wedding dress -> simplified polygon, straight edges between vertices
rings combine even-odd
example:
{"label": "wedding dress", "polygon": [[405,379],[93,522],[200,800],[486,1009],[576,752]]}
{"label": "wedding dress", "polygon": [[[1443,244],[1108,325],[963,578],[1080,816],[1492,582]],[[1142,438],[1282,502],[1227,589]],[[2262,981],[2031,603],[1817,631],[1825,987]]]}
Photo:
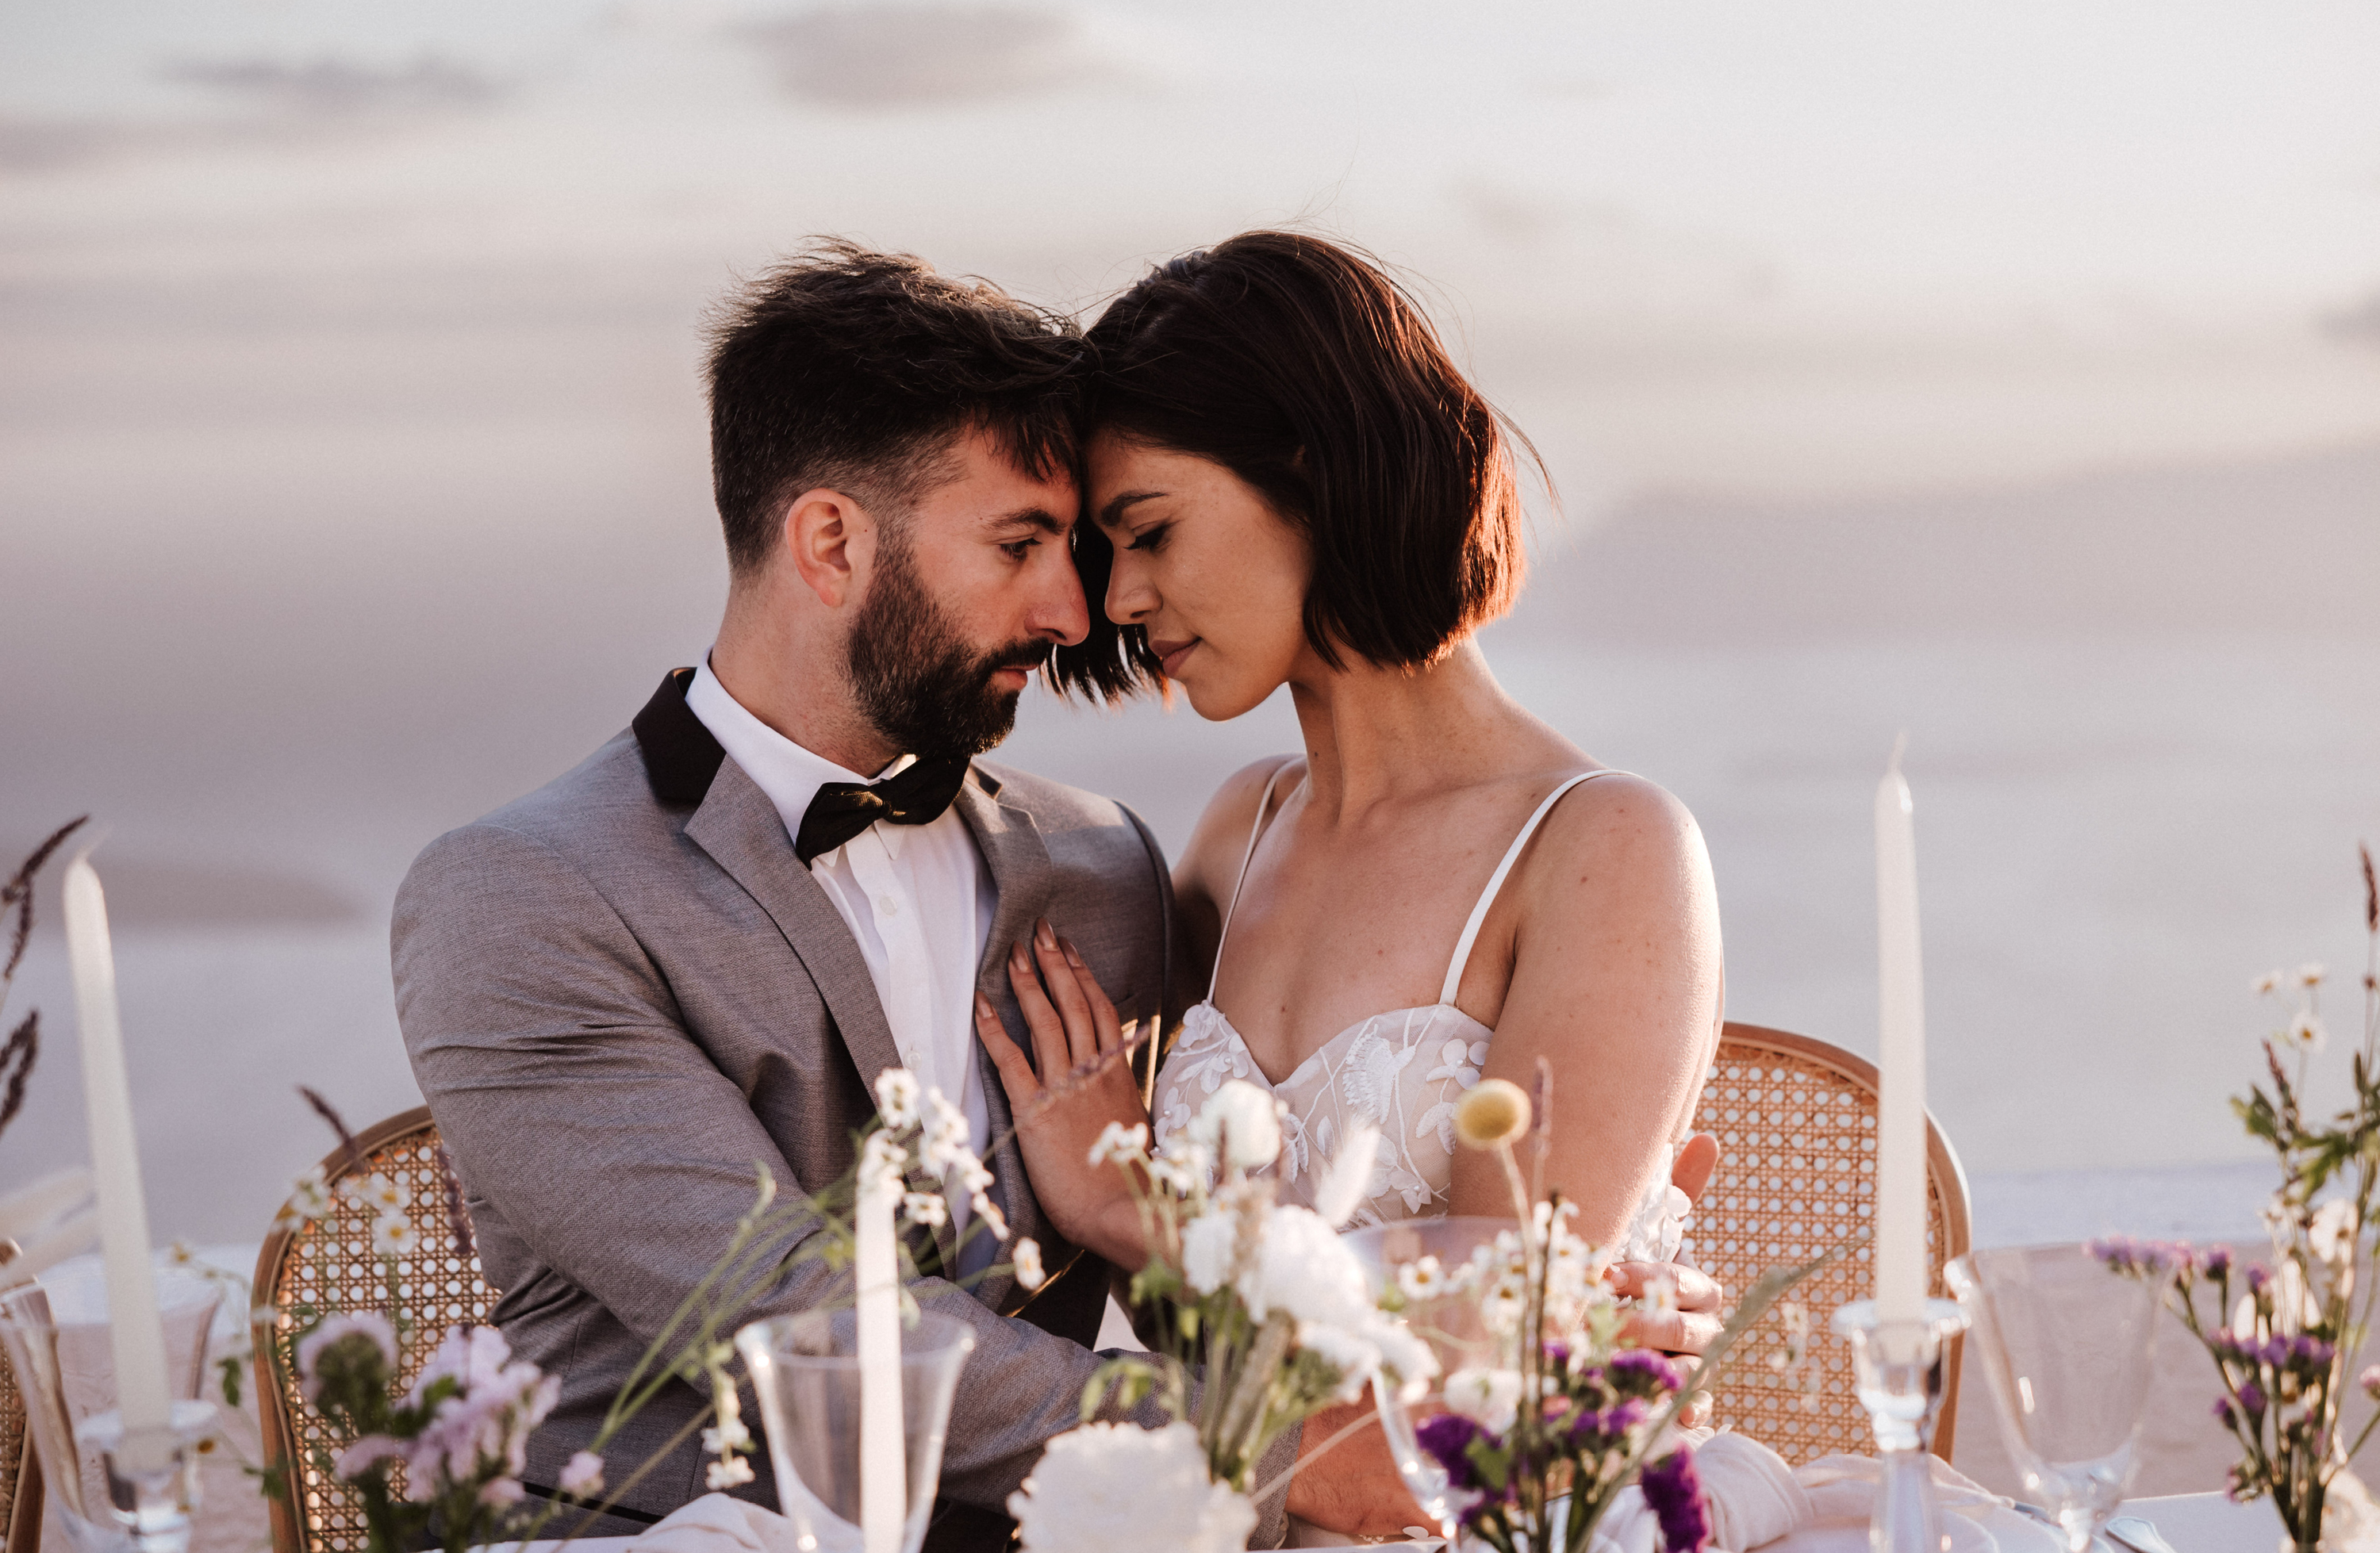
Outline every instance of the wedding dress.
{"label": "wedding dress", "polygon": [[[1215,1002],[1212,978],[1207,998],[1186,1013],[1178,1040],[1159,1075],[1152,1125],[1160,1146],[1188,1125],[1207,1098],[1231,1079],[1245,1079],[1274,1093],[1286,1108],[1277,1173],[1280,1201],[1311,1206],[1318,1180],[1354,1124],[1368,1122],[1381,1133],[1372,1177],[1351,1225],[1446,1214],[1456,1144],[1452,1118],[1455,1100],[1479,1081],[1494,1031],[1455,1006],[1456,992],[1476,937],[1505,880],[1544,817],[1572,787],[1615,772],[1599,770],[1575,775],[1549,793],[1525,822],[1486,884],[1457,942],[1437,1003],[1375,1014],[1334,1035],[1276,1086],[1261,1072],[1240,1034]],[[1663,1170],[1639,1204],[1627,1233],[1623,1257],[1656,1261],[1674,1260],[1690,1205]],[[1225,915],[1217,952],[1217,973],[1238,895],[1260,838],[1283,763],[1267,783]]]}

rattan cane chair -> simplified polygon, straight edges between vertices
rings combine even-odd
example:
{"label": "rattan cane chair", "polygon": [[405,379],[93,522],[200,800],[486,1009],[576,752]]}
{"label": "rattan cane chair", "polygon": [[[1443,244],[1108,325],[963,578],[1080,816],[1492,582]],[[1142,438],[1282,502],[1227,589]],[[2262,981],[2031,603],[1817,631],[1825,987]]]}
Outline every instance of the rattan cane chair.
{"label": "rattan cane chair", "polygon": [[[1874,1212],[1877,1071],[1868,1062],[1820,1040],[1773,1029],[1729,1023],[1703,1093],[1695,1126],[1718,1137],[1722,1156],[1689,1224],[1685,1256],[1737,1292],[1768,1268],[1807,1261],[1870,1228]],[[1793,1464],[1833,1452],[1873,1453],[1875,1437],[1854,1397],[1848,1347],[1827,1329],[1835,1308],[1872,1292],[1872,1253],[1864,1243],[1787,1295],[1809,1322],[1806,1365],[1799,1377],[1777,1375],[1765,1361],[1787,1337],[1782,1306],[1743,1339],[1732,1377],[1715,1398],[1716,1419],[1771,1446]],[[1958,1157],[1929,1115],[1928,1248],[1934,1294],[1942,1295],[1941,1268],[1970,1245],[1968,1192]],[[1956,1341],[1943,1358],[1944,1399],[1933,1450],[1947,1462],[1952,1454],[1961,1354]]]}
{"label": "rattan cane chair", "polygon": [[[417,1246],[396,1257],[408,1318],[419,1337],[409,1347],[398,1385],[408,1387],[446,1328],[485,1322],[499,1295],[483,1278],[461,1191],[427,1108],[397,1115],[358,1134],[353,1160],[344,1146],[322,1160],[323,1175],[333,1184],[382,1173],[409,1191],[408,1215],[419,1236]],[[288,1463],[289,1492],[271,1503],[274,1553],[354,1553],[366,1546],[366,1529],[359,1511],[330,1481],[322,1463],[347,1443],[307,1408],[298,1389],[292,1349],[302,1319],[285,1315],[272,1344],[259,1343],[255,1372],[265,1459]],[[387,1260],[373,1245],[374,1209],[334,1192],[327,1216],[274,1232],[264,1243],[254,1280],[255,1298],[288,1312],[383,1310],[389,1303]]]}
{"label": "rattan cane chair", "polygon": [[36,1553],[41,1542],[43,1497],[39,1463],[32,1448],[25,1403],[5,1352],[0,1352],[0,1535],[5,1535],[5,1553]]}

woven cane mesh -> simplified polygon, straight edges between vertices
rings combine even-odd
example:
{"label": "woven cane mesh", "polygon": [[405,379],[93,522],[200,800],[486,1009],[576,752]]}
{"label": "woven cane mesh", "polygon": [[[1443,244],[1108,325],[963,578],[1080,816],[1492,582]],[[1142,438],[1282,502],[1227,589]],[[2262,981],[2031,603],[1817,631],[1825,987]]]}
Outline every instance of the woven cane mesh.
{"label": "woven cane mesh", "polygon": [[0,1535],[5,1535],[12,1524],[22,1466],[27,1455],[27,1410],[5,1352],[0,1352]]}
{"label": "woven cane mesh", "polygon": [[[353,1170],[325,1169],[334,1183],[382,1173],[410,1192],[406,1213],[419,1235],[417,1247],[393,1259],[402,1304],[391,1297],[391,1260],[373,1247],[374,1207],[336,1194],[328,1216],[302,1225],[282,1244],[272,1277],[260,1281],[259,1295],[298,1316],[285,1317],[280,1341],[281,1454],[294,1464],[297,1548],[283,1546],[279,1553],[347,1553],[366,1547],[367,1531],[359,1508],[324,1473],[322,1463],[349,1443],[307,1406],[296,1385],[294,1341],[315,1311],[381,1312],[407,1330],[398,1389],[409,1387],[447,1328],[485,1322],[497,1300],[468,1243],[468,1223],[457,1188],[451,1200],[435,1127],[422,1111],[420,1122],[375,1143],[376,1128],[364,1135],[364,1162]],[[393,1481],[401,1482],[402,1465],[393,1468]]]}
{"label": "woven cane mesh", "polygon": [[[1690,1221],[1685,1257],[1735,1292],[1746,1290],[1765,1270],[1811,1260],[1870,1227],[1874,1213],[1876,1098],[1868,1083],[1815,1051],[1784,1050],[1746,1039],[1724,1038],[1705,1087],[1695,1125],[1721,1141],[1721,1162]],[[1873,1453],[1874,1432],[1854,1396],[1849,1346],[1827,1326],[1838,1306],[1873,1293],[1871,1248],[1865,1244],[1798,1285],[1786,1296],[1808,1319],[1805,1367],[1780,1373],[1773,1362],[1785,1349],[1788,1314],[1782,1304],[1741,1339],[1730,1377],[1714,1399],[1717,1422],[1764,1441],[1794,1465],[1831,1452]],[[1945,1185],[1938,1165],[1929,1171],[1927,1238],[1934,1294],[1939,1295],[1943,1262],[1964,1251],[1946,1231]],[[1963,1235],[1963,1199],[1957,1209]]]}

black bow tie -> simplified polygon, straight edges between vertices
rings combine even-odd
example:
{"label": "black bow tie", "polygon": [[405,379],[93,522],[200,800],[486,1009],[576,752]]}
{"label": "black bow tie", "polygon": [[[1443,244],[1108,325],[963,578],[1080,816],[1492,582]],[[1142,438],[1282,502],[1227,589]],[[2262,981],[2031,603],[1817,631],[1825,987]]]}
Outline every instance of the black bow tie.
{"label": "black bow tie", "polygon": [[917,760],[887,780],[876,783],[830,783],[821,785],[808,806],[795,839],[796,855],[804,865],[841,846],[880,820],[906,825],[929,824],[945,813],[963,784],[970,761],[962,756]]}

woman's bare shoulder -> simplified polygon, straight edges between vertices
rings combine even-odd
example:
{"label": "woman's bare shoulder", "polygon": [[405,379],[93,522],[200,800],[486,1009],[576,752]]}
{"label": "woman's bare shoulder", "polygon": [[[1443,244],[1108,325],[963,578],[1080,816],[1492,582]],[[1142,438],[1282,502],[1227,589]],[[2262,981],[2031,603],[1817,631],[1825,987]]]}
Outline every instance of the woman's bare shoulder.
{"label": "woman's bare shoulder", "polygon": [[[1227,871],[1236,871],[1256,820],[1257,802],[1275,774],[1300,761],[1300,757],[1280,755],[1265,757],[1233,772],[1220,786],[1201,814],[1177,869],[1177,890],[1194,886],[1218,897],[1230,888]],[[1285,784],[1276,784],[1271,806],[1277,809],[1285,793]]]}
{"label": "woman's bare shoulder", "polygon": [[1707,856],[1698,825],[1683,802],[1655,782],[1631,772],[1612,770],[1571,789],[1548,815],[1527,869],[1532,883],[1571,895],[1581,886],[1597,890],[1653,888],[1665,894],[1682,886],[1694,890],[1709,872]]}

